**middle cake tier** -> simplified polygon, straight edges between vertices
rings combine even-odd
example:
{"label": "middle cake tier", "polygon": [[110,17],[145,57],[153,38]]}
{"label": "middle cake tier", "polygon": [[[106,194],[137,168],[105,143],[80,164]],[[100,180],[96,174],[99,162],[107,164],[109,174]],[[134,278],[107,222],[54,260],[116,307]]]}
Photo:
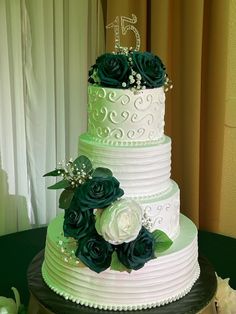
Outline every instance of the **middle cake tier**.
{"label": "middle cake tier", "polygon": [[79,142],[79,153],[86,156],[91,160],[94,167],[103,167],[111,169],[114,176],[119,180],[121,188],[125,191],[125,197],[133,198],[142,206],[143,210],[144,222],[147,226],[149,230],[161,229],[173,240],[179,234],[179,219],[180,199],[178,186],[174,181],[170,179],[171,169],[171,139],[165,135],[162,140],[163,141],[150,145],[150,143],[139,145],[114,145],[103,143],[87,133],[80,135]]}

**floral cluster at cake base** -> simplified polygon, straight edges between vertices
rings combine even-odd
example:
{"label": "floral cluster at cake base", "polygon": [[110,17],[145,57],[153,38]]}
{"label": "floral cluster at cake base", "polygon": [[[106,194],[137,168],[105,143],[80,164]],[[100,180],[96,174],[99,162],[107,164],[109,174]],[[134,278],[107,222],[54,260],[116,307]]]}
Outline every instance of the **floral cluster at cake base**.
{"label": "floral cluster at cake base", "polygon": [[91,162],[86,156],[82,155],[75,160],[71,160],[66,164],[44,175],[47,176],[62,176],[62,180],[49,187],[51,189],[64,189],[60,196],[59,203],[60,207],[64,209],[64,218],[63,229],[65,237],[70,237],[76,240],[77,244],[75,255],[78,260],[95,272],[99,273],[109,268],[113,270],[130,272],[142,268],[149,261],[157,257],[159,253],[168,249],[172,245],[172,241],[162,230],[157,230],[150,232],[143,224],[143,213],[142,209],[138,203],[132,199],[123,197],[125,191],[120,187],[120,183],[113,175],[111,169],[99,167],[94,169]]}
{"label": "floral cluster at cake base", "polygon": [[0,296],[0,313],[3,314],[25,314],[28,312],[23,304],[21,304],[20,297],[18,290],[14,287],[13,287],[11,288],[14,294],[15,300],[11,298],[3,297],[5,296]]}
{"label": "floral cluster at cake base", "polygon": [[229,284],[229,278],[223,279],[221,277],[217,276],[217,280],[218,286],[216,296],[215,298],[217,313],[222,314],[235,314],[236,312],[236,290],[232,289]]}

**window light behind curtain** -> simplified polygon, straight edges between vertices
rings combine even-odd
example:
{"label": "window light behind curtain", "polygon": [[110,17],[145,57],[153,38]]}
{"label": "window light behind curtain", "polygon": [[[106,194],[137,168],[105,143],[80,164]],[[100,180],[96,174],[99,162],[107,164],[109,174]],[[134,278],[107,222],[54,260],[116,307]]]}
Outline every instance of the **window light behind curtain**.
{"label": "window light behind curtain", "polygon": [[43,174],[54,168],[63,158],[76,157],[78,152],[78,135],[86,130],[87,90],[87,75],[89,66],[95,61],[96,56],[104,52],[104,42],[103,19],[100,1],[74,0],[33,0],[0,0],[0,148],[0,234],[8,233],[27,228],[32,224],[38,225],[47,223],[57,214],[59,194],[53,193],[47,190],[47,186],[56,180],[42,178]]}

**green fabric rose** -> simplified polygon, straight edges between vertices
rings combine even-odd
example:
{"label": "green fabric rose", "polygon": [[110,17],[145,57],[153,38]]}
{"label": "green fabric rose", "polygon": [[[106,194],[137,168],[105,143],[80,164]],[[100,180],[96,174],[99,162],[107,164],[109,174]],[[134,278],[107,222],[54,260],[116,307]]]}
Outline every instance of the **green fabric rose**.
{"label": "green fabric rose", "polygon": [[104,240],[101,236],[96,233],[94,233],[94,234],[84,238],[79,241],[78,246],[78,247],[75,254],[79,259],[79,260],[92,270],[98,273],[99,273],[105,270],[109,267],[110,267],[112,255],[114,249],[112,245]]}
{"label": "green fabric rose", "polygon": [[118,246],[117,247],[117,254],[118,258],[122,264],[126,266],[129,269],[137,270],[143,267],[145,263],[154,258],[155,258],[154,253],[155,246],[155,242],[153,237],[151,233],[146,229],[143,226],[137,238],[133,241],[128,243],[124,243]]}
{"label": "green fabric rose", "polygon": [[122,244],[120,243],[133,241],[139,233],[142,226],[142,209],[134,200],[124,199],[120,199],[115,202],[108,207],[103,210],[98,210],[96,213],[96,222],[95,226],[98,233],[107,241],[115,245]]}
{"label": "green fabric rose", "polygon": [[79,240],[89,234],[93,233],[95,229],[95,219],[93,213],[93,211],[82,211],[78,208],[74,209],[71,205],[70,208],[66,210],[65,209],[64,221],[63,225],[64,235],[67,237],[72,237]]}
{"label": "green fabric rose", "polygon": [[[98,77],[97,81],[103,86],[108,87],[123,88],[122,83],[124,82],[128,83],[128,78],[131,72],[129,66],[128,61],[126,56],[121,54],[106,53],[97,58],[96,63],[96,64],[91,72],[90,70],[90,83],[91,81],[91,76],[92,78],[95,71],[97,77]],[[97,83],[96,78],[94,79],[93,77],[94,82]]]}
{"label": "green fabric rose", "polygon": [[133,66],[133,70],[140,74],[142,79],[142,85],[146,85],[147,88],[154,88],[163,86],[165,81],[165,67],[159,57],[149,52],[133,52],[132,55]]}
{"label": "green fabric rose", "polygon": [[119,186],[119,181],[115,177],[111,176],[106,177],[94,177],[86,182],[77,189],[75,193],[75,197],[78,201],[80,207],[82,211],[98,208],[103,208],[109,205],[120,197],[125,193]]}

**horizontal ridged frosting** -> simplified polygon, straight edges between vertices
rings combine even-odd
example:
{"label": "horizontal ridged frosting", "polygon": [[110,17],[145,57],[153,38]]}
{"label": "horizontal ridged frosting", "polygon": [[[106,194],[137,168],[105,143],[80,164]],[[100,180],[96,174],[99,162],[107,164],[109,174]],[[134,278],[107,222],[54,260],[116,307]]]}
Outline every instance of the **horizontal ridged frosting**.
{"label": "horizontal ridged frosting", "polygon": [[76,243],[64,238],[61,233],[63,218],[60,214],[49,226],[47,236],[47,241],[45,253],[45,259],[42,270],[44,279],[49,286],[57,293],[62,295],[66,298],[78,303],[100,308],[104,309],[123,310],[127,310],[147,308],[157,306],[171,302],[183,296],[189,291],[199,275],[199,268],[197,260],[198,253],[197,244],[197,230],[193,223],[185,217],[181,215],[180,226],[180,234],[170,249],[163,253],[156,259],[149,262],[141,269],[137,271],[133,271],[129,274],[125,272],[120,273],[111,270],[107,270],[99,274],[92,271],[88,268],[79,267],[71,251],[75,250]]}
{"label": "horizontal ridged frosting", "polygon": [[171,185],[170,179],[171,165],[171,140],[169,137],[165,136],[162,143],[157,145],[127,146],[122,146],[108,145],[104,143],[96,142],[87,132],[79,137],[79,153],[85,155],[90,158],[95,168],[96,167],[105,167],[111,169],[115,177],[120,181],[121,185],[125,192],[126,197],[144,196],[148,195],[157,194],[168,189]]}

